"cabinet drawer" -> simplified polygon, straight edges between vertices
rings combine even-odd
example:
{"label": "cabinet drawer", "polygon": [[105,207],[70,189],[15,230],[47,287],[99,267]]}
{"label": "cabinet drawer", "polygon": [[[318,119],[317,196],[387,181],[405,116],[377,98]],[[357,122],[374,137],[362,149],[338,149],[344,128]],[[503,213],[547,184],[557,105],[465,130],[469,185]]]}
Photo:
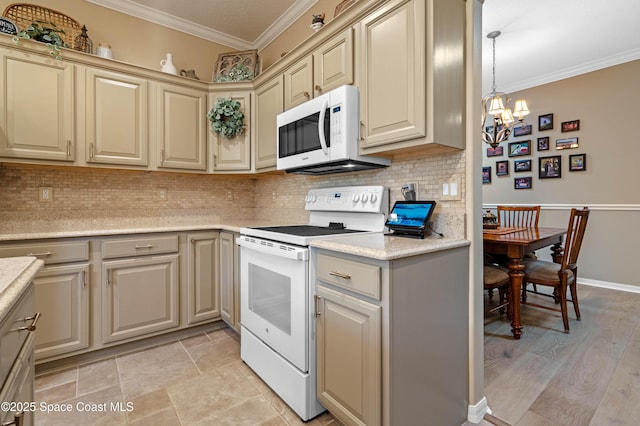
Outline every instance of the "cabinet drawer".
{"label": "cabinet drawer", "polygon": [[33,332],[26,328],[36,323],[37,319],[35,314],[34,289],[33,285],[30,285],[26,293],[22,296],[20,300],[6,317],[0,329],[0,382],[4,382],[20,351],[29,334]]}
{"label": "cabinet drawer", "polygon": [[333,285],[379,300],[380,300],[381,286],[381,274],[380,267],[373,265],[361,263],[330,256],[319,254],[317,257],[317,278]]}
{"label": "cabinet drawer", "polygon": [[53,242],[12,244],[0,247],[0,257],[4,258],[7,257],[33,256],[42,259],[46,264],[50,264],[70,262],[85,261],[89,259],[89,241],[62,242],[55,241]]}
{"label": "cabinet drawer", "polygon": [[102,258],[106,259],[111,258],[155,254],[172,253],[178,251],[178,235],[159,236],[139,237],[106,240],[102,242]]}

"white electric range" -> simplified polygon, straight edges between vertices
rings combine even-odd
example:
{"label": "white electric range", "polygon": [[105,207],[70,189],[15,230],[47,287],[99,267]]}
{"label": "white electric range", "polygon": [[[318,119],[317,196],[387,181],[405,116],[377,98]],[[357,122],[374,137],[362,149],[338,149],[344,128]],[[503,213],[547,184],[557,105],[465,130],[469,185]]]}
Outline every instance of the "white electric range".
{"label": "white electric range", "polygon": [[241,247],[241,357],[305,422],[326,410],[316,399],[316,347],[313,305],[315,290],[310,272],[308,244],[315,239],[338,238],[356,233],[383,232],[389,206],[388,189],[382,186],[351,186],[315,189],[310,190],[305,198],[305,209],[310,212],[309,224],[301,225],[243,228],[237,242]]}

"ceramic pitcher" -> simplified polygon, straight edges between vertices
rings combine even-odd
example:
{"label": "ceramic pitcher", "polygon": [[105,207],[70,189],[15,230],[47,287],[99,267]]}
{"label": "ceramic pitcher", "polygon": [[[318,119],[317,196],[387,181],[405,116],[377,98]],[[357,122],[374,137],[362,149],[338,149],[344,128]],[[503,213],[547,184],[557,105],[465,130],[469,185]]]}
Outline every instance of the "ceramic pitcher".
{"label": "ceramic pitcher", "polygon": [[172,61],[172,54],[167,52],[166,59],[160,60],[160,64],[162,67],[161,71],[172,74],[177,75],[177,69],[174,65]]}

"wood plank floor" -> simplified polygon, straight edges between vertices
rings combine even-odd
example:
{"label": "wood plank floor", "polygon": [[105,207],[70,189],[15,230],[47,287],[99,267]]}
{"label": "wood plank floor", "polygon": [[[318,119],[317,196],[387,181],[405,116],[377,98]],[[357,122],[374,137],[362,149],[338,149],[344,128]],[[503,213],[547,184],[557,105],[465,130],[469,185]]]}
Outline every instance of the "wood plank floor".
{"label": "wood plank floor", "polygon": [[[570,334],[564,332],[560,313],[529,306],[522,306],[522,321],[525,330],[520,340],[512,339],[510,321],[496,313],[485,315],[485,394],[494,416],[512,425],[637,425],[640,421],[640,295],[581,285],[578,290],[582,320],[577,322],[571,303],[569,304]],[[549,304],[553,300],[541,296],[529,295],[530,302]],[[497,298],[497,293],[490,302],[485,294],[485,306],[490,306]]]}

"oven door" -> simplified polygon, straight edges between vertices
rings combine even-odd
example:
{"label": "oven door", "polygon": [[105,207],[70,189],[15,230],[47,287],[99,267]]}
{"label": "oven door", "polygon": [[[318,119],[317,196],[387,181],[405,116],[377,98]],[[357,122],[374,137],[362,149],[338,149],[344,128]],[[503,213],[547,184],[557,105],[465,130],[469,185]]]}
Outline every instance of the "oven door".
{"label": "oven door", "polygon": [[307,332],[309,320],[308,306],[309,288],[308,266],[309,248],[285,244],[242,235],[236,241],[241,247],[240,275],[241,279],[241,320],[243,327],[251,332],[263,342],[303,372],[308,372],[308,339]]}

